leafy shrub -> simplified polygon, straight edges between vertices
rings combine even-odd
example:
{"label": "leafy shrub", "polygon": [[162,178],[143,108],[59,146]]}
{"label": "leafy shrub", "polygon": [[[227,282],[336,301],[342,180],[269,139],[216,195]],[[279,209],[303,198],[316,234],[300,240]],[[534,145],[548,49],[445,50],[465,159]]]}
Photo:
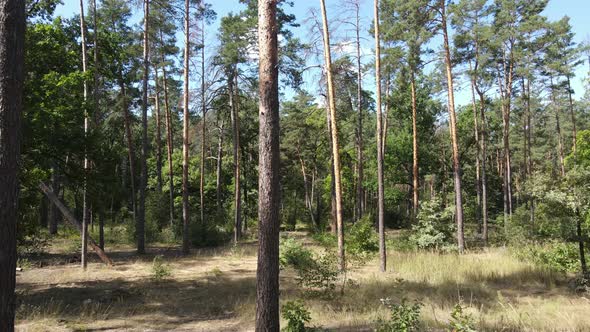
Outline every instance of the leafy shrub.
{"label": "leafy shrub", "polygon": [[231,232],[230,232],[222,226],[211,223],[196,223],[191,225],[191,242],[194,247],[214,247],[219,246],[225,244],[229,242],[231,238]]}
{"label": "leafy shrub", "polygon": [[154,257],[151,271],[152,273],[152,277],[151,275],[152,280],[158,282],[170,276],[171,276],[171,270],[169,266],[169,265],[164,263],[163,256],[159,255],[158,255]]}
{"label": "leafy shrub", "polygon": [[464,310],[461,304],[456,304],[453,309],[451,313],[451,317],[450,326],[453,332],[476,332],[472,316],[464,312]]}
{"label": "leafy shrub", "polygon": [[539,245],[531,244],[519,247],[514,249],[514,253],[517,258],[534,263],[534,264],[543,266],[559,272],[577,272],[580,270],[579,255],[578,247],[572,243],[566,243],[555,241]]}
{"label": "leafy shrub", "polygon": [[406,332],[419,331],[420,327],[419,320],[420,312],[422,305],[421,303],[417,301],[411,305],[407,303],[407,299],[403,298],[399,304],[394,304],[390,298],[381,299],[382,304],[389,308],[392,311],[389,320],[378,320],[376,332]]}
{"label": "leafy shrub", "polygon": [[312,238],[316,241],[322,246],[326,248],[335,248],[337,245],[337,240],[336,236],[332,233],[328,232],[317,232],[312,235]]}
{"label": "leafy shrub", "polygon": [[281,267],[284,268],[290,266],[296,269],[296,270],[305,268],[313,264],[313,255],[312,251],[308,249],[303,247],[301,243],[292,238],[281,240],[280,247],[279,262]]}
{"label": "leafy shrub", "polygon": [[372,224],[370,216],[365,216],[349,228],[349,233],[346,237],[347,242],[346,245],[347,252],[353,255],[365,255],[373,253],[379,250],[377,234]]}
{"label": "leafy shrub", "polygon": [[47,232],[37,232],[30,235],[24,236],[20,238],[18,242],[17,251],[19,256],[25,256],[36,255],[40,254],[45,251],[49,244],[49,238]]}
{"label": "leafy shrub", "polygon": [[287,332],[304,332],[308,330],[305,326],[311,319],[310,313],[305,307],[302,301],[296,300],[298,301],[290,301],[285,303],[281,308],[282,316],[288,323],[286,327],[281,330]]}
{"label": "leafy shrub", "polygon": [[440,250],[452,243],[452,234],[455,228],[452,219],[454,208],[452,205],[444,209],[439,198],[435,198],[422,204],[417,217],[417,224],[412,227],[412,234],[410,237],[410,242],[420,249],[431,249]]}

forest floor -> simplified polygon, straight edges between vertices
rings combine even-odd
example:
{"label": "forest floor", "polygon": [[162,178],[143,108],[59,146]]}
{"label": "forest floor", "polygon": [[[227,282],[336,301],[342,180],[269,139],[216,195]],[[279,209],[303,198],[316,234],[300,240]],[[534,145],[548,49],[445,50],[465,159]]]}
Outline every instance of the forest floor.
{"label": "forest floor", "polygon": [[[116,265],[107,268],[94,256],[85,272],[80,269],[77,256],[65,250],[69,246],[55,242],[49,253],[30,261],[29,267],[17,273],[17,331],[253,331],[255,311],[256,244],[251,242],[221,248],[192,250],[190,256],[182,256],[176,247],[155,246],[148,248],[148,254],[139,256],[128,246],[106,248]],[[372,331],[376,320],[389,317],[388,309],[379,302],[383,298],[418,300],[423,304],[420,317],[424,330],[446,331],[454,305],[461,302],[476,323],[478,331],[590,331],[590,296],[573,291],[570,277],[519,261],[502,247],[461,255],[424,252],[390,252],[388,259],[389,273],[379,273],[377,257],[349,272],[347,286],[341,294],[339,286],[330,297],[311,296],[297,285],[294,272],[288,269],[281,271],[281,302],[301,298],[312,313],[311,324],[332,331]],[[153,280],[152,263],[155,255],[162,255],[172,274],[161,282]],[[291,233],[311,247],[317,245],[302,233]]]}

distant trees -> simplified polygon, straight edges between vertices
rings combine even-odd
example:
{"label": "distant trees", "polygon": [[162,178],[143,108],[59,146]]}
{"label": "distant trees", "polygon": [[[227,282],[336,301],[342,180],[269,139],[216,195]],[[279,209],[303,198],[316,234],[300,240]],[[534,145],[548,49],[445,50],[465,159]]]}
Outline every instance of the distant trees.
{"label": "distant trees", "polygon": [[25,2],[14,0],[0,0],[0,7],[0,330],[10,332],[14,331],[15,306],[16,260],[17,253],[16,248],[19,193],[19,166],[21,143],[21,116],[23,105],[24,57],[25,31]]}

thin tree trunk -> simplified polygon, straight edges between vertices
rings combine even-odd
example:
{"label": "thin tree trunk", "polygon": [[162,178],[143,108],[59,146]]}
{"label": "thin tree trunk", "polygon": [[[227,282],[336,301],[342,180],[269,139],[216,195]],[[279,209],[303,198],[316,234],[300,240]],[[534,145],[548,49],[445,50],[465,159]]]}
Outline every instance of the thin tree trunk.
{"label": "thin tree trunk", "polygon": [[184,14],[185,32],[184,66],[184,84],[183,107],[183,158],[182,189],[182,206],[183,228],[183,236],[182,251],[184,254],[188,254],[190,249],[189,246],[189,198],[188,187],[189,165],[189,92],[189,68],[190,46],[190,6],[190,0],[185,0],[185,10]]}
{"label": "thin tree trunk", "polygon": [[464,225],[463,216],[462,193],[461,169],[457,138],[457,129],[455,107],[452,67],[446,17],[446,4],[445,0],[440,0],[441,10],[441,15],[445,56],[446,71],[448,92],[448,102],[450,123],[453,158],[453,163],[456,211],[457,235],[458,248],[460,253],[464,252],[465,245],[464,238]]}
{"label": "thin tree trunk", "polygon": [[357,209],[356,213],[357,219],[362,218],[364,211],[363,197],[364,193],[364,189],[363,185],[364,179],[364,167],[363,144],[363,116],[362,79],[361,51],[360,36],[360,2],[355,2],[356,23],[355,27],[356,37],[357,75],[357,110],[358,114],[357,127],[357,172],[358,170],[357,179],[357,195],[356,199]]}
{"label": "thin tree trunk", "polygon": [[[81,265],[83,269],[87,269],[87,262],[88,224],[90,215],[87,188],[88,184],[87,182],[89,163],[87,156],[87,147],[85,142],[84,153],[84,168],[83,199],[83,206],[82,229],[81,228],[82,236],[81,261]],[[83,0],[80,0],[80,26],[82,50],[82,61],[83,73],[87,73],[86,42],[86,32]],[[85,79],[83,85],[84,93],[84,136],[87,136],[89,128],[89,117],[86,108],[86,104],[88,96],[88,84]]]}
{"label": "thin tree trunk", "polygon": [[154,70],[155,78],[154,76],[155,94],[155,109],[156,131],[156,175],[157,179],[156,188],[157,192],[161,193],[163,181],[162,176],[162,145],[161,120],[160,97],[159,75],[157,66],[154,66]]}
{"label": "thin tree trunk", "polygon": [[334,162],[335,187],[336,209],[336,217],[338,244],[338,257],[340,270],[345,270],[344,238],[342,202],[341,174],[339,150],[338,133],[336,111],[335,94],[332,73],[332,65],[330,45],[328,22],[326,13],[325,0],[320,0],[323,25],[323,32],[324,50],[328,88],[328,95],[330,114],[332,145],[332,150]]}
{"label": "thin tree trunk", "polygon": [[550,80],[551,88],[551,99],[554,109],[555,113],[556,127],[556,131],[558,143],[558,149],[560,164],[561,176],[564,177],[565,175],[565,164],[564,151],[561,132],[559,112],[559,106],[556,99],[555,94],[555,88],[553,84],[553,79],[551,76]]}
{"label": "thin tree trunk", "polygon": [[222,215],[222,198],[221,196],[222,192],[222,188],[221,175],[222,177],[223,140],[224,121],[222,118],[219,128],[219,135],[217,152],[216,169],[216,198],[217,216],[218,220]]}
{"label": "thin tree trunk", "polygon": [[[170,227],[174,226],[173,225],[174,219],[174,189],[173,162],[172,158],[173,150],[172,121],[171,117],[171,113],[169,105],[167,78],[166,65],[165,60],[163,52],[161,55],[163,80],[164,100],[166,124],[167,146],[167,154],[169,173],[168,171],[169,179],[169,209]],[[160,43],[163,44],[162,30],[159,31],[160,37]]]}
{"label": "thin tree trunk", "polygon": [[375,68],[376,90],[377,127],[376,131],[377,140],[376,144],[377,150],[378,203],[378,224],[379,240],[380,268],[381,272],[385,272],[387,263],[386,256],[384,214],[384,187],[383,152],[383,138],[381,94],[381,74],[380,51],[379,18],[379,0],[374,0],[374,27],[375,49]]}
{"label": "thin tree trunk", "polygon": [[141,170],[140,177],[139,196],[138,217],[136,220],[136,230],[137,252],[139,254],[145,253],[145,208],[147,184],[147,169],[148,147],[147,124],[148,92],[149,68],[149,0],[144,0],[144,20],[143,43],[143,68],[142,91],[142,106],[141,110],[142,118],[142,150],[140,164]]}
{"label": "thin tree trunk", "polygon": [[280,205],[280,162],[279,129],[278,65],[278,27],[276,17],[277,0],[259,0],[258,9],[260,61],[259,72],[259,94],[260,98],[259,111],[259,204],[258,208],[259,228],[259,242],[256,281],[256,332],[279,331],[279,239],[280,221],[279,217]]}
{"label": "thin tree trunk", "polygon": [[575,155],[576,152],[577,144],[577,132],[576,119],[573,102],[572,93],[573,93],[569,76],[566,76],[567,78],[568,102],[569,108],[572,124],[572,132],[573,136],[572,149]]}
{"label": "thin tree trunk", "polygon": [[478,90],[480,106],[481,128],[481,141],[480,139],[482,157],[481,160],[481,174],[482,212],[482,238],[485,246],[487,246],[488,236],[488,219],[487,196],[486,162],[487,158],[487,123],[485,115],[485,98],[483,92]]}
{"label": "thin tree trunk", "polygon": [[206,126],[206,115],[207,113],[205,96],[206,94],[205,87],[205,36],[204,23],[205,19],[204,16],[201,20],[201,109],[202,113],[201,132],[201,143],[200,178],[200,220],[203,225],[205,221],[204,218],[204,193],[205,159],[205,142],[206,134],[205,136]]}
{"label": "thin tree trunk", "polygon": [[413,218],[416,218],[419,206],[419,171],[418,158],[417,117],[417,99],[416,92],[415,75],[412,70],[410,81],[411,88],[412,108],[412,121],[413,143],[413,166],[412,170],[413,200]]}
{"label": "thin tree trunk", "polygon": [[579,209],[576,208],[576,231],[578,239],[579,253],[581,268],[583,276],[585,277],[589,274],[588,273],[585,255],[584,237],[582,231],[581,222],[582,224],[582,217],[580,213]]}
{"label": "thin tree trunk", "polygon": [[231,114],[232,128],[233,161],[234,165],[234,243],[237,243],[241,237],[241,203],[240,180],[240,155],[239,114],[237,108],[234,92],[234,78],[230,77],[228,81],[228,87],[230,110]]}
{"label": "thin tree trunk", "polygon": [[[49,233],[53,235],[57,234],[58,229],[59,211],[53,204],[50,204],[49,207],[48,223]],[[52,161],[52,165],[51,170],[52,168],[51,183],[52,187],[55,188],[56,192],[59,193],[61,184],[61,178],[58,172],[59,172],[57,164],[55,161]]]}
{"label": "thin tree trunk", "polygon": [[103,251],[104,249],[104,241],[105,243],[104,236],[104,216],[103,214],[99,214],[98,216],[99,222],[99,246]]}
{"label": "thin tree trunk", "polygon": [[23,95],[24,67],[25,13],[25,1],[9,0],[0,0],[0,331],[13,332],[16,300],[15,296],[16,274],[16,235],[18,214],[19,186],[18,176],[20,153],[22,99]]}
{"label": "thin tree trunk", "polygon": [[[482,203],[481,193],[482,189],[481,176],[481,165],[482,161],[481,154],[481,150],[480,133],[478,117],[478,108],[476,104],[475,87],[475,80],[472,78],[470,82],[472,101],[473,114],[474,124],[474,133],[476,144],[475,164],[476,172],[476,221],[478,225],[478,233],[481,234],[483,226],[481,221]],[[472,69],[471,61],[469,62],[470,72]]]}

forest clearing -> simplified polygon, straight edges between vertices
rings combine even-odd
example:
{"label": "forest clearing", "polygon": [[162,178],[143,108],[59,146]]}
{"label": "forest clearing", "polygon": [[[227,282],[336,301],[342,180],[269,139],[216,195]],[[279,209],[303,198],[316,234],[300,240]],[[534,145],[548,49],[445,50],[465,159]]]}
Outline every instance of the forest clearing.
{"label": "forest clearing", "polygon": [[[177,247],[150,247],[147,255],[138,257],[130,246],[116,246],[109,250],[116,265],[108,267],[92,259],[86,272],[78,268],[75,249],[68,251],[65,238],[55,244],[50,253],[30,262],[30,266],[17,276],[19,303],[17,310],[17,331],[254,331],[255,304],[256,242],[246,241],[240,245],[193,251],[190,256],[183,256]],[[308,326],[315,326],[324,331],[373,331],[378,319],[387,319],[389,312],[380,300],[387,297],[397,300],[406,297],[411,304],[415,299],[423,303],[420,314],[421,330],[444,331],[451,329],[451,311],[460,302],[477,331],[585,331],[590,324],[590,297],[576,291],[567,276],[517,259],[504,247],[464,254],[407,251],[393,253],[388,257],[395,269],[385,274],[379,272],[377,259],[373,256],[364,264],[355,267],[346,275],[347,283],[342,293],[340,276],[335,288],[326,294],[313,294],[298,286],[293,268],[281,270],[281,302],[303,299],[312,316]],[[294,238],[317,251],[323,250],[322,246],[303,232],[286,232],[283,237]],[[153,258],[157,255],[162,256],[170,274],[161,280],[154,280]]]}
{"label": "forest clearing", "polygon": [[0,331],[240,331],[273,332],[368,331],[381,332],[590,331],[590,104],[590,1],[583,0],[0,0]]}

